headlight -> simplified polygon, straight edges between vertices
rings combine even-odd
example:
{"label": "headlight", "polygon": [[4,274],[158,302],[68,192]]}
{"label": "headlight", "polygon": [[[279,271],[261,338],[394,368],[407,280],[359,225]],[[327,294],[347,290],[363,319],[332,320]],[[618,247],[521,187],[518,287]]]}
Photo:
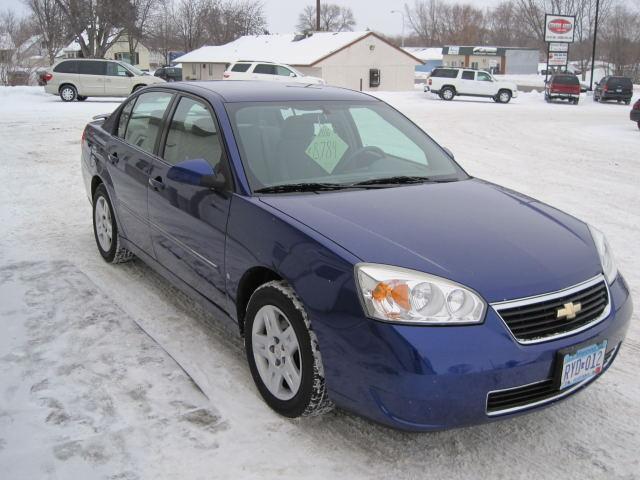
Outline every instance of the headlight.
{"label": "headlight", "polygon": [[603,272],[609,284],[613,283],[618,273],[613,254],[604,234],[596,228],[589,225],[589,229],[593,239],[600,258],[600,262],[602,267]]}
{"label": "headlight", "polygon": [[356,265],[357,284],[365,311],[369,317],[392,322],[418,324],[458,325],[483,322],[486,304],[477,293],[461,285],[446,279],[420,272],[402,268],[383,265],[363,263]]}

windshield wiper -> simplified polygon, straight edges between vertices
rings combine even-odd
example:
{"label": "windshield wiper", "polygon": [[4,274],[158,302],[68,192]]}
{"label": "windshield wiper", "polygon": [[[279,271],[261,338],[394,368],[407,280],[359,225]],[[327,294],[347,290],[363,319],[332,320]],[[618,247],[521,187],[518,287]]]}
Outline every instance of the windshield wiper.
{"label": "windshield wiper", "polygon": [[279,193],[323,191],[336,190],[346,188],[352,188],[351,185],[332,183],[295,183],[293,184],[289,184],[277,185],[261,188],[254,191],[256,193]]}
{"label": "windshield wiper", "polygon": [[420,176],[392,176],[394,177],[379,178],[367,180],[350,184],[352,187],[381,185],[404,184],[432,183],[436,183],[456,181],[456,179],[442,179]]}

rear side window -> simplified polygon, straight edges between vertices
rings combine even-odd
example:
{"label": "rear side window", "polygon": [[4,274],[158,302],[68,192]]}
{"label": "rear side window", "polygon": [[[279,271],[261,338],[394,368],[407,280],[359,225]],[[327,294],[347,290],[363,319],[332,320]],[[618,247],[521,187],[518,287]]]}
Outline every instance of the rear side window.
{"label": "rear side window", "polygon": [[149,153],[153,153],[157,138],[162,128],[162,120],[166,110],[172,98],[172,94],[165,92],[150,92],[139,95],[131,114],[125,134],[125,140],[129,143],[136,146]]}
{"label": "rear side window", "polygon": [[458,73],[458,70],[452,69],[434,69],[431,75],[433,77],[452,78],[456,78]]}
{"label": "rear side window", "polygon": [[105,75],[106,71],[106,62],[98,61],[82,61],[78,63],[78,73],[88,75]]}
{"label": "rear side window", "polygon": [[247,72],[251,64],[245,63],[237,63],[232,67],[231,71],[236,72]]}
{"label": "rear side window", "polygon": [[554,77],[553,82],[554,83],[564,85],[579,85],[579,81],[577,77],[572,75],[559,75]]}
{"label": "rear side window", "polygon": [[77,67],[78,62],[74,61],[63,61],[54,67],[53,71],[57,73],[78,73],[78,65]]}
{"label": "rear side window", "polygon": [[263,64],[258,64],[254,69],[253,73],[260,74],[264,74],[275,75],[277,74],[275,65]]}
{"label": "rear side window", "polygon": [[184,161],[201,159],[206,161],[214,168],[220,163],[222,152],[221,142],[212,116],[203,103],[189,98],[182,98],[174,114],[168,133],[165,145],[164,154],[165,161],[173,165]]}
{"label": "rear side window", "polygon": [[462,74],[462,79],[465,80],[474,80],[475,72],[471,71],[463,71]]}

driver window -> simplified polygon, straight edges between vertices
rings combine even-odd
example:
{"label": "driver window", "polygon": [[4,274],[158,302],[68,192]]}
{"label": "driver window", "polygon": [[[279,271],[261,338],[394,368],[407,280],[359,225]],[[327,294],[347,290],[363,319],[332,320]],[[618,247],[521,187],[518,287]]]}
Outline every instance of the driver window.
{"label": "driver window", "polygon": [[425,165],[428,164],[424,151],[403,133],[388,122],[376,112],[366,107],[357,107],[349,109],[355,123],[362,142],[362,146],[366,147],[370,146],[379,148],[389,155],[408,160]]}
{"label": "driver window", "polygon": [[108,62],[107,65],[107,75],[109,76],[128,77],[128,73],[126,69],[121,65],[117,63],[113,62]]}
{"label": "driver window", "polygon": [[277,75],[282,76],[293,76],[293,72],[287,68],[281,66],[277,66],[276,69]]}
{"label": "driver window", "polygon": [[480,81],[487,81],[491,82],[492,80],[491,76],[487,73],[483,72],[478,72],[477,75],[477,80]]}

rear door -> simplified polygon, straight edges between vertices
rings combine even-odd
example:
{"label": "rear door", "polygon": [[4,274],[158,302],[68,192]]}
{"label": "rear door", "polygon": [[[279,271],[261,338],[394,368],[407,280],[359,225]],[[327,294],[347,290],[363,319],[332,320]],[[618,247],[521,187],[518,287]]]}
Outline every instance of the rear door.
{"label": "rear door", "polygon": [[133,85],[132,84],[132,74],[122,65],[116,62],[106,62],[105,94],[108,96],[127,96],[131,93]]}
{"label": "rear door", "polygon": [[148,213],[147,202],[149,175],[158,146],[164,118],[174,95],[163,91],[150,91],[130,99],[121,112],[116,133],[107,147],[107,163],[115,191],[120,223],[125,237],[149,255],[154,255],[148,226]]}
{"label": "rear door", "polygon": [[476,87],[475,76],[475,72],[471,70],[463,70],[459,79],[457,87],[458,93],[465,94],[470,94],[472,95],[477,94]]}
{"label": "rear door", "polygon": [[226,179],[230,179],[226,155],[216,118],[210,106],[200,98],[184,95],[176,103],[165,135],[164,146],[161,157],[154,160],[150,179],[153,184],[149,191],[149,212],[152,241],[157,260],[169,270],[220,307],[226,310],[226,294],[224,274],[224,254],[227,219],[232,195],[224,189],[218,191],[189,182],[185,177],[183,168],[197,166],[201,171],[206,170],[213,174],[224,172]]}
{"label": "rear door", "polygon": [[276,66],[272,64],[263,64],[259,63],[255,65],[252,75],[252,79],[258,80],[262,80],[273,81],[277,80],[277,73]]}
{"label": "rear door", "polygon": [[97,60],[83,60],[78,62],[78,71],[79,91],[78,93],[84,96],[103,96],[105,92],[105,86],[106,64],[108,62]]}

